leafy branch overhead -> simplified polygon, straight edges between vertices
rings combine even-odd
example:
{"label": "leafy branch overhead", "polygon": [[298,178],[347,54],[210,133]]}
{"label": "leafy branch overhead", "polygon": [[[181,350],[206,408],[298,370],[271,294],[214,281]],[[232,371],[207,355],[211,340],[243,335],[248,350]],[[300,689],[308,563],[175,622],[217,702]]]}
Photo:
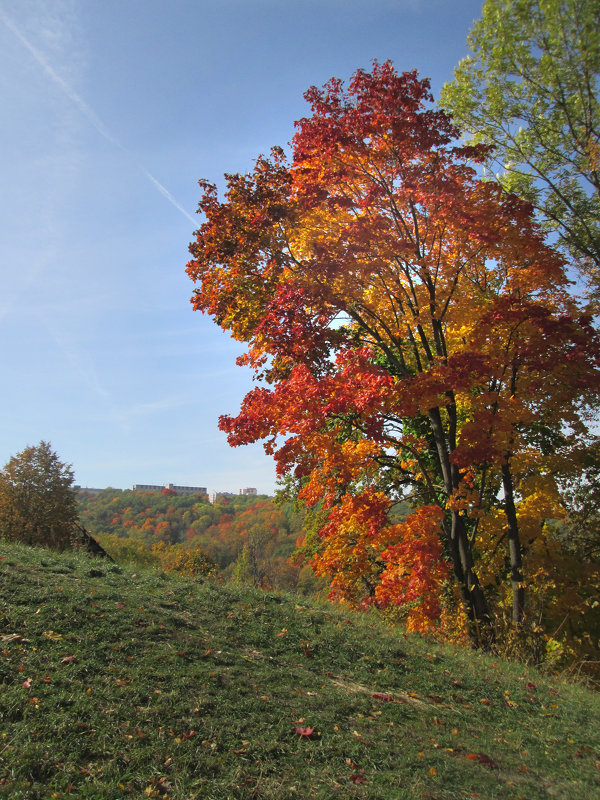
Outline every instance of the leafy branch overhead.
{"label": "leafy branch overhead", "polygon": [[600,70],[600,12],[596,0],[485,0],[481,17],[475,24],[469,36],[470,54],[456,67],[454,80],[442,90],[442,104],[473,141],[494,145],[486,159],[487,166],[506,190],[515,192],[533,203],[545,228],[556,233],[565,251],[592,281],[597,290],[600,286],[600,106],[598,98]]}

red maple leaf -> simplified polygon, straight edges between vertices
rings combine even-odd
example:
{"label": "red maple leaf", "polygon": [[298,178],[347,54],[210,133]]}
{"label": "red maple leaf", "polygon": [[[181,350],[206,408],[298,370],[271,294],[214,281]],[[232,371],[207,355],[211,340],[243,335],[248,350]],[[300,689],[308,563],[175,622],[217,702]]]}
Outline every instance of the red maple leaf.
{"label": "red maple leaf", "polygon": [[489,756],[484,753],[471,753],[466,756],[466,760],[476,760],[480,763],[491,768],[497,768],[498,766]]}
{"label": "red maple leaf", "polygon": [[295,727],[295,731],[299,736],[310,739],[314,733],[314,727],[310,727]]}

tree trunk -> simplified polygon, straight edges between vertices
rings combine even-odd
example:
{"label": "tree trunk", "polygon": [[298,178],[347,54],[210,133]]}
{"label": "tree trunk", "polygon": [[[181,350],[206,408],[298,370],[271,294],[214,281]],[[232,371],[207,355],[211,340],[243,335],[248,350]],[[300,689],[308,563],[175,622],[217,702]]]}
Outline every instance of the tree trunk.
{"label": "tree trunk", "polygon": [[525,592],[522,570],[522,551],[520,541],[518,522],[514,500],[513,483],[508,458],[502,469],[502,475],[504,495],[504,507],[508,525],[509,552],[511,569],[512,603],[512,620],[515,625],[521,625],[524,616]]}
{"label": "tree trunk", "polygon": [[[453,563],[453,569],[469,619],[469,635],[475,645],[484,647],[490,643],[492,639],[489,611],[482,588],[475,573],[471,545],[463,518],[457,511],[453,511],[449,538]],[[459,477],[458,470],[454,469],[450,461],[447,443],[439,408],[429,410],[429,417],[432,427],[445,493],[449,498],[458,484]]]}
{"label": "tree trunk", "polygon": [[469,634],[472,641],[477,647],[485,647],[492,643],[491,619],[484,593],[474,569],[472,551],[463,517],[457,512],[453,510],[452,515],[451,546],[453,553],[453,562],[454,574],[460,589],[462,599],[465,604],[469,621]]}

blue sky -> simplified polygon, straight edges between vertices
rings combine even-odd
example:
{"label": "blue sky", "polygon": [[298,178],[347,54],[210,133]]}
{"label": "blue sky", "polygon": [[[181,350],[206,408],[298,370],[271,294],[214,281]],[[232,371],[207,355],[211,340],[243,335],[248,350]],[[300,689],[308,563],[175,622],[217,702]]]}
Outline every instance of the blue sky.
{"label": "blue sky", "polygon": [[302,92],[333,77],[348,78],[358,67],[369,68],[372,59],[391,59],[399,71],[416,68],[431,79],[435,95],[466,51],[466,35],[482,4],[468,0],[87,0],[0,0],[0,228],[0,347],[3,383],[0,399],[0,464],[29,444],[49,440],[61,458],[73,465],[76,482],[85,486],[128,488],[134,483],[173,483],[207,486],[210,491],[235,491],[252,485],[265,494],[275,491],[275,467],[259,446],[231,449],[217,427],[219,413],[235,413],[252,383],[249,373],[233,363],[241,348],[188,303],[194,286],[185,273],[188,245],[197,226],[198,178],[222,183],[223,172],[249,171],[257,154],[291,141],[294,121],[308,113]]}

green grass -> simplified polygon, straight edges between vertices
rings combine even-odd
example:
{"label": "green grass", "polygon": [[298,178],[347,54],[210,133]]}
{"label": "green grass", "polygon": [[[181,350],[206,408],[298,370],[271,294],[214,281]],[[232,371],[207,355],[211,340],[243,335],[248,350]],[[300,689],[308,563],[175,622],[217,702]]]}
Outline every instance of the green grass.
{"label": "green grass", "polygon": [[[572,684],[458,648],[445,647],[383,627],[375,618],[347,614],[333,607],[312,605],[293,597],[148,572],[137,573],[74,554],[63,555],[0,543],[0,798],[93,798],[99,800],[147,797],[229,799],[415,800],[600,798],[600,696]],[[297,729],[314,729],[311,738],[298,734]]]}

